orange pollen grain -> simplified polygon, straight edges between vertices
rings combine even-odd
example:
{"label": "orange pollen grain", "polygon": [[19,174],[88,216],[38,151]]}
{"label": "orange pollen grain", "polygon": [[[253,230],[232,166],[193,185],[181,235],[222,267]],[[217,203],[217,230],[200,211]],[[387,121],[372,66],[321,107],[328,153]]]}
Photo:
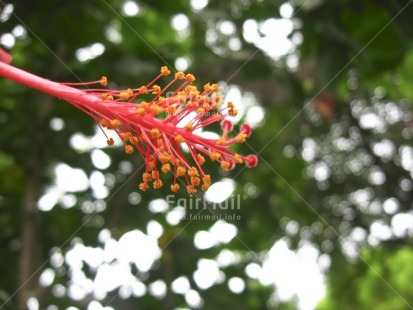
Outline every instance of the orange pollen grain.
{"label": "orange pollen grain", "polygon": [[151,134],[152,138],[159,138],[161,135],[159,129],[155,128],[154,128],[151,130]]}
{"label": "orange pollen grain", "polygon": [[125,148],[125,153],[128,154],[132,154],[134,152],[134,148],[130,145],[126,145]]}
{"label": "orange pollen grain", "polygon": [[178,134],[175,138],[175,140],[177,143],[181,143],[185,142],[185,139],[182,135]]}

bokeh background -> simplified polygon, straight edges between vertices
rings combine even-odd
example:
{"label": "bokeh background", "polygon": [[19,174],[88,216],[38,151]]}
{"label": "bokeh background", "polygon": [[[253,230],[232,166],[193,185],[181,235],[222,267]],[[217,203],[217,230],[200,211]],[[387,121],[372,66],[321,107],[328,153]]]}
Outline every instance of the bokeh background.
{"label": "bokeh background", "polygon": [[[257,154],[261,162],[255,169],[238,168],[228,173],[209,163],[207,167],[215,183],[207,193],[189,197],[184,191],[172,197],[168,188],[140,192],[138,188],[143,167],[142,158],[125,154],[120,147],[106,148],[106,139],[90,118],[66,103],[0,78],[0,309],[226,309],[413,309],[413,251],[412,247],[413,133],[413,0],[289,0],[188,0],[166,1],[98,0],[86,1],[70,0],[12,1],[0,0],[0,46],[14,55],[13,65],[55,81],[92,81],[108,75],[111,87],[122,89],[143,85],[152,80],[163,65],[195,74],[199,87],[208,82],[219,82],[226,101],[234,101],[241,113],[232,121],[251,124],[253,135],[236,151]],[[215,203],[222,203],[216,210],[194,208],[190,203],[199,198],[210,207]],[[218,125],[207,130],[219,131]]]}

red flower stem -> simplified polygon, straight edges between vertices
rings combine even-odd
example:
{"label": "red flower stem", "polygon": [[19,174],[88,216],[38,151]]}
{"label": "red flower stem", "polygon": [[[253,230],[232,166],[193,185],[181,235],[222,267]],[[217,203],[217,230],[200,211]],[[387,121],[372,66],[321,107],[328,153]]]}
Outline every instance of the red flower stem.
{"label": "red flower stem", "polygon": [[[94,95],[90,95],[78,89],[45,79],[15,67],[2,62],[0,62],[0,75],[8,79],[50,95],[68,102],[92,116],[92,114],[83,107],[87,107],[92,111],[95,104],[102,100]],[[82,102],[84,105],[77,105],[76,102]]]}

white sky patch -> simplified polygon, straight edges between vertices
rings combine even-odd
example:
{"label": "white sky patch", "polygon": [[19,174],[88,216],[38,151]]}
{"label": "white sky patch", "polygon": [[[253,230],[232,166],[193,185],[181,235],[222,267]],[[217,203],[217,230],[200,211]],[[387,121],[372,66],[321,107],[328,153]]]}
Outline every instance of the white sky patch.
{"label": "white sky patch", "polygon": [[113,310],[115,309],[109,306],[102,306],[102,304],[95,300],[90,302],[87,308],[87,310]]}
{"label": "white sky patch", "polygon": [[405,213],[399,213],[395,215],[394,215],[391,221],[391,224],[394,235],[399,238],[403,238],[407,236],[413,236],[413,214]]}
{"label": "white sky patch", "polygon": [[73,168],[65,164],[61,163],[56,166],[55,171],[55,182],[58,188],[64,191],[69,192],[77,192],[84,191],[88,189],[88,179],[86,173],[81,169],[77,168]]}
{"label": "white sky patch", "polygon": [[197,231],[194,237],[194,243],[195,247],[202,250],[211,248],[218,244],[218,241],[214,239],[210,232],[206,231]]}
{"label": "white sky patch", "polygon": [[187,277],[185,276],[180,276],[172,282],[171,286],[171,290],[175,293],[180,294],[184,294],[190,290],[190,283]]}
{"label": "white sky patch", "polygon": [[22,25],[16,25],[13,29],[11,33],[16,38],[26,38],[27,36],[27,32],[26,28]]}
{"label": "white sky patch", "polygon": [[[145,295],[147,290],[145,285],[135,276],[131,272],[131,263],[135,264],[137,268],[140,272],[147,272],[152,266],[154,262],[160,258],[161,251],[154,236],[147,235],[138,230],[134,230],[126,233],[117,241],[111,238],[110,231],[103,229],[99,235],[99,241],[104,243],[104,247],[88,247],[83,245],[81,241],[77,241],[69,251],[65,255],[64,259],[71,271],[68,294],[70,298],[77,300],[83,299],[88,294],[92,294],[98,300],[105,298],[107,293],[119,288],[120,295],[126,298],[131,295],[138,297]],[[158,297],[162,295],[161,289],[162,283],[155,281],[149,288],[151,293]],[[89,279],[83,271],[86,265],[97,273],[94,279]],[[52,274],[45,272],[42,279],[44,285],[49,285]],[[52,265],[57,269],[62,263]],[[152,227],[147,230],[154,230]]]}
{"label": "white sky patch", "polygon": [[0,44],[4,46],[9,49],[13,47],[15,43],[15,37],[10,33],[5,33],[0,36]]}
{"label": "white sky patch", "polygon": [[246,123],[250,125],[252,127],[250,128],[255,128],[261,124],[264,118],[265,114],[264,109],[260,106],[254,106],[250,108],[249,108],[246,115]]}
{"label": "white sky patch", "polygon": [[122,6],[122,13],[126,15],[127,16],[135,16],[139,13],[140,9],[139,5],[134,1],[125,1]]}
{"label": "white sky patch", "polygon": [[131,262],[135,264],[139,271],[145,272],[149,270],[152,266],[155,261],[160,258],[161,252],[160,248],[158,247],[157,240],[144,234],[138,230],[133,230],[123,235],[119,240],[120,252],[118,256],[118,260],[125,260]]}
{"label": "white sky patch", "polygon": [[52,284],[55,277],[55,271],[51,268],[46,268],[41,274],[39,278],[39,284],[43,286],[44,287],[50,286]]}
{"label": "white sky patch", "polygon": [[191,59],[188,57],[187,57],[183,56],[185,57],[180,57],[176,58],[175,63],[175,68],[179,71],[186,71],[189,67],[191,64]]}
{"label": "white sky patch", "polygon": [[266,285],[275,284],[277,288],[276,293],[281,300],[286,301],[296,295],[298,296],[299,300],[298,302],[299,308],[304,310],[313,309],[317,303],[325,295],[325,289],[324,280],[320,271],[317,261],[319,254],[317,250],[309,244],[302,247],[295,253],[288,249],[287,243],[283,240],[278,240],[268,253],[268,258],[264,260],[262,268],[260,273],[258,266],[250,267],[249,273],[252,273],[255,277],[259,272],[259,281]]}
{"label": "white sky patch", "polygon": [[198,269],[194,273],[193,277],[195,282],[200,289],[205,290],[214,285],[220,283],[225,280],[225,276],[218,266],[217,262],[215,260],[205,259],[200,259],[198,262]]}
{"label": "white sky patch", "polygon": [[77,198],[75,195],[71,194],[66,194],[61,197],[60,196],[59,203],[60,203],[62,207],[66,209],[71,208],[75,206],[77,202]]}
{"label": "white sky patch", "polygon": [[150,212],[151,211],[153,213],[163,213],[167,211],[169,206],[168,207],[168,203],[163,199],[155,199],[150,202],[148,206]]}
{"label": "white sky patch", "polygon": [[228,280],[228,288],[235,294],[240,294],[244,291],[246,286],[244,280],[241,278],[237,277],[233,277]]}
{"label": "white sky patch", "polygon": [[178,40],[183,40],[189,36],[190,32],[190,23],[189,18],[184,14],[181,13],[174,15],[171,20],[171,25],[176,31]]}
{"label": "white sky patch", "polygon": [[216,258],[217,264],[218,262],[219,267],[227,267],[236,263],[239,262],[239,256],[238,256],[233,252],[227,249],[222,249]]}
{"label": "white sky patch", "polygon": [[235,190],[235,182],[231,179],[223,179],[222,181],[212,184],[205,194],[205,198],[210,202],[217,203],[221,203],[223,202],[231,196]]}
{"label": "white sky patch", "polygon": [[81,62],[86,62],[94,59],[101,55],[105,52],[105,46],[101,43],[97,42],[85,47],[80,48],[76,50],[76,58]]}
{"label": "white sky patch", "polygon": [[49,123],[50,128],[54,131],[60,131],[65,128],[65,123],[63,119],[56,117],[55,117],[51,119]]}
{"label": "white sky patch", "polygon": [[289,18],[293,17],[294,9],[293,7],[290,3],[286,2],[280,6],[279,10],[281,17],[285,18]]}
{"label": "white sky patch", "polygon": [[190,307],[197,309],[202,307],[203,305],[203,300],[198,292],[194,290],[189,290],[189,291],[185,293],[185,300]]}
{"label": "white sky patch", "polygon": [[384,223],[380,221],[374,221],[370,226],[370,236],[376,239],[386,241],[384,240],[389,240],[393,235],[391,227]]}
{"label": "white sky patch", "polygon": [[0,22],[5,22],[9,19],[12,14],[14,10],[14,8],[13,4],[7,3],[9,4],[5,4],[3,8],[0,12]]}
{"label": "white sky patch", "polygon": [[44,195],[40,198],[37,204],[39,210],[46,212],[52,210],[53,208],[58,202],[62,195],[62,191],[58,188],[54,186],[47,188]]}
{"label": "white sky patch", "polygon": [[99,149],[94,149],[90,154],[93,165],[98,169],[106,169],[110,166],[111,162],[111,160],[109,156],[106,153]]}
{"label": "white sky patch", "polygon": [[90,137],[87,137],[81,133],[76,133],[71,136],[69,140],[69,144],[72,148],[80,153],[87,152],[91,150],[94,146]]}
{"label": "white sky patch", "polygon": [[154,220],[152,220],[147,223],[147,235],[152,238],[157,239],[161,237],[163,233],[164,230],[161,224]]}
{"label": "white sky patch", "polygon": [[167,287],[166,286],[165,282],[162,280],[157,280],[149,285],[149,293],[153,296],[159,299],[162,299],[166,294]]}
{"label": "white sky patch", "polygon": [[196,248],[201,249],[207,249],[215,246],[219,244],[227,244],[235,237],[237,233],[237,229],[235,225],[226,222],[222,220],[218,220],[214,225],[210,227],[208,231],[198,231],[195,235],[194,240],[194,244]]}
{"label": "white sky patch", "polygon": [[208,4],[209,1],[207,0],[191,0],[190,2],[191,8],[195,11],[200,11],[204,9]]}
{"label": "white sky patch", "polygon": [[376,132],[381,133],[385,132],[387,130],[387,126],[385,121],[383,118],[376,114],[372,112],[370,112],[362,114],[359,120],[360,126],[364,129],[370,129]]}
{"label": "white sky patch", "polygon": [[102,199],[106,198],[109,194],[109,190],[105,185],[105,176],[99,171],[92,171],[91,175],[89,180],[90,186],[93,192],[93,196],[98,199]]}
{"label": "white sky patch", "polygon": [[249,263],[245,268],[245,272],[248,277],[252,279],[257,279],[261,276],[262,270],[260,265],[256,263]]}
{"label": "white sky patch", "polygon": [[174,15],[172,18],[171,23],[173,28],[178,31],[183,31],[187,29],[189,27],[190,23],[189,19],[188,18],[185,14],[179,13],[181,14]]}
{"label": "white sky patch", "polygon": [[186,209],[180,206],[178,206],[170,210],[166,215],[166,219],[168,223],[169,224],[173,226],[174,226],[180,223],[183,218],[184,220],[186,213]]}
{"label": "white sky patch", "polygon": [[237,229],[235,225],[231,224],[228,223],[222,220],[218,220],[209,230],[213,238],[219,242],[225,244],[230,242],[237,234]]}
{"label": "white sky patch", "polygon": [[[246,20],[243,25],[243,36],[246,41],[254,44],[274,60],[279,60],[282,56],[295,52],[295,44],[288,37],[293,30],[293,22],[287,18],[278,19],[274,18],[270,18],[262,22],[258,22],[252,19]],[[281,9],[283,14],[288,15],[288,6]]]}

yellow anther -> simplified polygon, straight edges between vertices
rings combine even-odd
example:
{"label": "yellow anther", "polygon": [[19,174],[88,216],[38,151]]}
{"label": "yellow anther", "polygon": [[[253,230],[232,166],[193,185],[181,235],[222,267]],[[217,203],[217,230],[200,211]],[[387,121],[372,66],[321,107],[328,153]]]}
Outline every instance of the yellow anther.
{"label": "yellow anther", "polygon": [[194,82],[195,80],[195,78],[193,74],[187,74],[185,77],[186,81],[190,84]]}
{"label": "yellow anther", "polygon": [[236,139],[236,142],[241,143],[245,142],[247,137],[247,134],[246,134],[241,133],[237,135],[235,139]]}
{"label": "yellow anther", "polygon": [[133,146],[130,145],[126,145],[125,148],[125,153],[130,154],[131,154],[135,151],[134,150]]}
{"label": "yellow anther", "polygon": [[221,166],[223,169],[228,171],[231,165],[230,164],[228,161],[222,161],[221,164]]}
{"label": "yellow anther", "polygon": [[114,142],[113,138],[109,138],[107,141],[107,143],[110,147],[111,146],[115,143]]}
{"label": "yellow anther", "polygon": [[162,165],[161,168],[162,172],[167,173],[170,171],[171,171],[171,167],[169,163],[166,163]]}
{"label": "yellow anther", "polygon": [[210,175],[204,175],[204,177],[202,179],[205,184],[209,184],[210,186],[211,182],[211,178]]}
{"label": "yellow anther", "polygon": [[152,105],[151,108],[151,112],[154,116],[158,115],[158,114],[163,112],[163,108],[157,105]]}
{"label": "yellow anther", "polygon": [[108,94],[109,93],[103,93],[100,95],[101,99],[105,100],[106,98],[107,100]]}
{"label": "yellow anther", "polygon": [[158,148],[162,148],[164,145],[164,143],[162,139],[158,139],[157,142],[157,144]]}
{"label": "yellow anther", "polygon": [[143,116],[147,113],[146,112],[145,108],[139,107],[135,109],[137,110],[136,111],[139,116]]}
{"label": "yellow anther", "polygon": [[211,184],[211,180],[210,175],[205,175],[202,179],[203,181],[202,190],[206,191],[209,188]]}
{"label": "yellow anther", "polygon": [[175,107],[173,106],[168,106],[167,109],[167,113],[171,115],[174,115],[176,112],[177,111]]}
{"label": "yellow anther", "polygon": [[147,87],[146,86],[142,86],[138,89],[139,91],[139,93],[146,94],[148,93]]}
{"label": "yellow anther", "polygon": [[103,86],[107,86],[107,77],[103,76],[102,77],[100,81],[100,84]]}
{"label": "yellow anther", "polygon": [[151,179],[151,174],[146,172],[144,173],[143,174],[143,181],[145,182],[149,182]]}
{"label": "yellow anther", "polygon": [[154,128],[151,130],[151,134],[152,138],[159,138],[161,135],[159,129],[155,128]]}
{"label": "yellow anther", "polygon": [[121,124],[121,122],[117,119],[113,119],[112,121],[111,119],[110,126],[111,128],[109,129],[114,129],[114,130],[118,128]]}
{"label": "yellow anther", "polygon": [[171,189],[173,192],[177,192],[179,189],[179,184],[175,183],[176,184],[171,185]]}
{"label": "yellow anther", "polygon": [[121,91],[120,94],[120,99],[123,100],[128,100],[130,95],[129,96],[129,92],[127,91]]}
{"label": "yellow anther", "polygon": [[154,189],[157,189],[163,186],[163,184],[161,180],[159,179],[158,179],[154,181],[153,184]]}
{"label": "yellow anther", "polygon": [[155,171],[152,171],[151,175],[153,179],[159,179],[159,172],[154,170]]}
{"label": "yellow anther", "polygon": [[190,182],[191,180],[191,184],[195,186],[199,186],[201,181],[199,177],[191,177]]}
{"label": "yellow anther", "polygon": [[200,166],[201,164],[201,166],[205,163],[205,159],[201,154],[197,154],[197,159]]}
{"label": "yellow anther", "polygon": [[161,91],[161,87],[157,85],[154,85],[153,88],[152,94],[159,94]]}
{"label": "yellow anther", "polygon": [[217,139],[216,144],[217,145],[221,145],[221,146],[226,144],[226,140],[223,138],[221,137]]}
{"label": "yellow anther", "polygon": [[160,71],[163,76],[168,76],[171,72],[168,68],[167,66],[162,66],[161,69],[161,71]]}
{"label": "yellow anther", "polygon": [[139,141],[137,137],[135,136],[131,136],[129,139],[129,141],[133,144],[137,144]]}
{"label": "yellow anther", "polygon": [[161,162],[162,163],[166,163],[170,161],[171,159],[171,155],[166,152],[161,153],[159,155],[159,159]]}
{"label": "yellow anther", "polygon": [[156,165],[156,160],[155,158],[151,158],[151,159],[147,161],[146,166],[148,171],[151,171],[155,169]]}
{"label": "yellow anther", "polygon": [[217,160],[221,157],[220,153],[219,153],[214,150],[209,154],[211,155],[209,155],[211,160],[213,161]]}
{"label": "yellow anther", "polygon": [[120,133],[119,134],[120,138],[124,141],[126,141],[130,139],[131,135],[131,133],[129,132],[122,132]]}
{"label": "yellow anther", "polygon": [[109,123],[106,119],[102,119],[100,122],[100,124],[102,127],[106,127],[110,124]]}
{"label": "yellow anther", "polygon": [[185,142],[185,139],[182,135],[178,134],[175,138],[175,140],[177,143],[181,143]]}
{"label": "yellow anther", "polygon": [[194,129],[192,124],[191,123],[187,123],[189,124],[185,124],[187,125],[185,126],[188,131],[193,131],[193,129]]}
{"label": "yellow anther", "polygon": [[195,185],[189,185],[186,187],[187,189],[188,194],[196,193],[197,191],[194,186]]}
{"label": "yellow anther", "polygon": [[195,168],[197,167],[192,167],[188,169],[188,175],[192,177],[198,176],[199,174],[197,169]]}
{"label": "yellow anther", "polygon": [[235,154],[233,158],[235,163],[243,163],[243,159],[242,158],[239,154]]}
{"label": "yellow anther", "polygon": [[213,101],[215,101],[217,103],[221,103],[222,101],[222,96],[219,94],[215,94],[213,97]]}
{"label": "yellow anther", "polygon": [[238,114],[238,110],[237,110],[233,108],[232,108],[228,110],[228,114],[233,117],[234,117]]}
{"label": "yellow anther", "polygon": [[139,186],[140,190],[145,191],[149,188],[147,183],[145,182],[141,183]]}
{"label": "yellow anther", "polygon": [[180,165],[177,169],[176,174],[178,177],[181,177],[185,175],[186,173],[186,168],[181,166]]}
{"label": "yellow anther", "polygon": [[216,84],[212,84],[212,85],[209,83],[208,83],[204,85],[204,90],[209,93],[212,92],[218,91],[219,89],[218,85]]}
{"label": "yellow anther", "polygon": [[175,79],[179,80],[184,79],[185,79],[185,74],[182,72],[180,71],[175,74]]}
{"label": "yellow anther", "polygon": [[198,98],[198,102],[199,104],[203,104],[203,103],[207,102],[208,98],[206,96],[202,95],[201,94]]}

